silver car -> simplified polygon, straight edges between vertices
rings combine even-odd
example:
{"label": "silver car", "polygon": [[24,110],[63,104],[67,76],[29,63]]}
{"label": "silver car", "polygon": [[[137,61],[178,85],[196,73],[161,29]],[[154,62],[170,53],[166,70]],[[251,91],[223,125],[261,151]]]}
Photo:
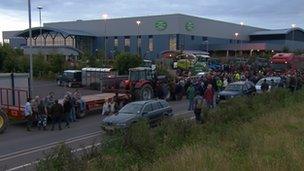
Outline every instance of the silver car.
{"label": "silver car", "polygon": [[139,119],[144,118],[148,119],[149,122],[153,122],[161,119],[164,117],[168,116],[172,116],[172,109],[169,105],[165,100],[149,100],[145,101],[139,101],[130,103],[123,107],[117,114],[109,116],[103,119],[101,128],[106,131],[112,131],[116,129],[126,128],[130,126],[132,124],[138,121]]}

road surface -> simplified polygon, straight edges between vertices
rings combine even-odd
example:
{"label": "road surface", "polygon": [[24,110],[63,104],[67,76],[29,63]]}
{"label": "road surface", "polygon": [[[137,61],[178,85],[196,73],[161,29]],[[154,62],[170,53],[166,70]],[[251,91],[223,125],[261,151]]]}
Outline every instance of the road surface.
{"label": "road surface", "polygon": [[[91,146],[93,144],[98,144],[102,141],[103,133],[100,127],[101,118],[100,114],[91,114],[84,118],[79,120],[79,122],[71,123],[71,127],[59,131],[58,128],[53,131],[40,131],[35,128],[30,132],[26,132],[24,123],[17,123],[9,126],[5,133],[0,135],[0,171],[5,170],[34,170],[34,164],[29,164],[42,158],[60,143],[64,143],[68,144],[70,148],[74,149],[74,151],[80,151]],[[187,103],[184,99],[183,101],[171,102],[170,103],[176,118],[190,115],[187,110]],[[56,85],[42,84],[45,82],[40,82],[40,84],[36,84],[36,88],[40,86],[40,94],[35,94],[42,96],[47,95],[48,90],[53,90],[58,95],[65,92],[64,88],[56,87]],[[85,90],[81,89],[83,94],[93,94],[97,91]],[[35,93],[39,92],[37,88]]]}

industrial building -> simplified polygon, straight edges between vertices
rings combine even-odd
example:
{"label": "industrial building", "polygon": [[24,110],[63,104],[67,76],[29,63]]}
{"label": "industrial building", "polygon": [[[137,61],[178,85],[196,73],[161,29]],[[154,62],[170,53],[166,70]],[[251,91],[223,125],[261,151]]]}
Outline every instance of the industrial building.
{"label": "industrial building", "polygon": [[[65,22],[44,23],[43,27],[32,28],[33,41],[33,52],[45,54],[56,53],[64,54],[68,57],[76,57],[83,53],[94,53],[106,50],[106,55],[110,58],[114,57],[116,53],[123,52],[129,52],[135,54],[139,54],[146,59],[153,59],[159,57],[163,51],[172,50],[188,50],[219,51],[223,52],[228,56],[232,56],[237,51],[247,52],[258,51],[281,51],[285,46],[291,50],[304,50],[304,30],[296,27],[285,29],[272,30],[244,25],[225,22],[181,14],[171,14],[167,15],[147,16],[124,18],[120,18],[93,20],[81,20]],[[29,30],[21,31],[3,31],[3,42],[9,43],[13,48],[23,48],[27,54],[29,42]]]}

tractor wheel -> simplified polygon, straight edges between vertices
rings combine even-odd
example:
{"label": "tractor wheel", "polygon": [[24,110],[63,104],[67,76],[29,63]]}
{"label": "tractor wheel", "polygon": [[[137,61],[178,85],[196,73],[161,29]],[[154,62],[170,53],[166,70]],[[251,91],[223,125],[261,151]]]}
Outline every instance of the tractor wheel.
{"label": "tractor wheel", "polygon": [[140,89],[139,94],[139,99],[142,100],[148,100],[152,99],[154,95],[152,86],[150,84],[146,84]]}
{"label": "tractor wheel", "polygon": [[0,109],[0,133],[3,133],[7,127],[8,125],[8,118],[5,112]]}

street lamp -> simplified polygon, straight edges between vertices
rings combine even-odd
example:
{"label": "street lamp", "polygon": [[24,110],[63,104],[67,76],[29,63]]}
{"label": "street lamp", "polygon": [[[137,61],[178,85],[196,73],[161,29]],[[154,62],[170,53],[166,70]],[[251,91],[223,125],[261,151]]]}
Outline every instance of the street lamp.
{"label": "street lamp", "polygon": [[107,24],[106,19],[107,21],[108,15],[107,14],[103,14],[102,17],[104,20],[104,58],[107,59],[107,44],[106,46],[107,42],[106,43],[107,36]]}
{"label": "street lamp", "polygon": [[235,38],[235,56],[236,58],[237,48],[237,39],[239,35],[240,34],[236,32],[235,34],[234,32]]}
{"label": "street lamp", "polygon": [[30,75],[29,91],[29,97],[32,97],[33,87],[32,89],[33,81],[33,64],[32,47],[32,35],[31,18],[31,0],[28,0],[28,9],[29,25],[29,41],[30,39],[29,44],[29,55],[30,69],[30,73],[29,77]]}
{"label": "street lamp", "polygon": [[292,25],[292,39],[293,43],[292,41],[293,48],[294,46],[295,41],[294,43],[295,40],[295,32],[296,24],[292,24],[291,27]]}
{"label": "street lamp", "polygon": [[40,36],[39,34],[41,41],[41,45],[39,46],[41,46],[40,50],[43,51],[41,50],[42,46],[43,39],[42,34],[42,19],[41,10],[44,8],[42,6],[38,6],[37,8],[39,11],[39,17],[40,31]]}
{"label": "street lamp", "polygon": [[140,46],[139,42],[140,28],[141,21],[139,20],[136,21],[137,27],[137,53],[139,57],[140,55]]}
{"label": "street lamp", "polygon": [[[240,50],[241,55],[243,55],[243,48],[242,43],[242,39],[240,39],[241,52]],[[241,27],[241,31],[243,31],[244,22],[240,22]]]}

